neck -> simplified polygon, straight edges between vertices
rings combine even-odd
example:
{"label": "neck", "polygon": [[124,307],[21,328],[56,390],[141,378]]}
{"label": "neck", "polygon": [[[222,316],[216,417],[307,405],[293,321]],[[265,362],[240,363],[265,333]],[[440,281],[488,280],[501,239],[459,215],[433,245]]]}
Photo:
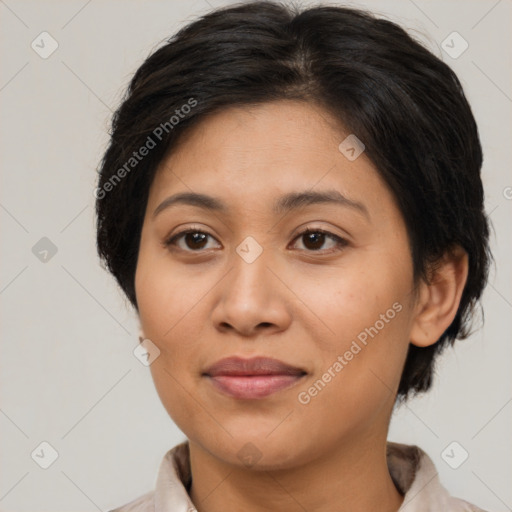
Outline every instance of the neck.
{"label": "neck", "polygon": [[397,512],[404,498],[396,488],[389,474],[386,456],[386,435],[379,437],[368,435],[361,439],[353,439],[345,443],[336,450],[330,450],[305,464],[287,469],[256,470],[225,463],[204,450],[197,444],[189,441],[191,469],[193,477],[190,492],[191,499],[199,512],[219,512],[227,510],[243,510],[247,512],[261,512],[270,510],[295,511],[313,510],[320,512],[336,510],[340,512],[365,512],[369,510],[378,510],[382,512]]}

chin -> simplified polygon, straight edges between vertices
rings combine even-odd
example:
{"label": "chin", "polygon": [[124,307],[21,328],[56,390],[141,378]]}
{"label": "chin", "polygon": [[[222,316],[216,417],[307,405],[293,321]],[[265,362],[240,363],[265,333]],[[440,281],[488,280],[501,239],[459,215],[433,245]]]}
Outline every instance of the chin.
{"label": "chin", "polygon": [[297,449],[301,446],[300,439],[296,440],[282,432],[278,436],[274,433],[269,436],[269,429],[263,429],[259,432],[255,432],[253,424],[252,434],[248,436],[247,432],[232,432],[233,438],[223,443],[213,443],[210,447],[211,439],[204,446],[211,454],[229,464],[257,471],[288,469],[301,463],[303,456]]}

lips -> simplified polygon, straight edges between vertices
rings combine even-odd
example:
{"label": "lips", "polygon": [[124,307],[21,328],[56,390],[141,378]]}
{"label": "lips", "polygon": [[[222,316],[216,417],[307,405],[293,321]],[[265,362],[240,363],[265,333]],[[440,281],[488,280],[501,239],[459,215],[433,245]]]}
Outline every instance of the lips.
{"label": "lips", "polygon": [[243,399],[255,399],[262,398],[293,385],[306,374],[305,370],[272,358],[258,357],[247,359],[236,357],[230,357],[219,361],[208,368],[202,375],[208,378],[218,391],[234,398]]}
{"label": "lips", "polygon": [[231,357],[220,360],[208,368],[205,373],[212,377],[221,375],[238,376],[275,375],[298,375],[306,373],[300,368],[289,365],[276,359],[263,357],[258,357],[247,359],[236,357]]}

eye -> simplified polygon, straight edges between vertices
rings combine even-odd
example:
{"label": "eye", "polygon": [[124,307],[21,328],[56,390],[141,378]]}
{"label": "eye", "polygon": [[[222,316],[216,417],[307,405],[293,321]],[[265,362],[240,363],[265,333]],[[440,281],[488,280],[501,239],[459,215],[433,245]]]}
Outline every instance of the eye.
{"label": "eye", "polygon": [[[320,229],[308,228],[297,236],[294,240],[301,240],[305,248],[300,250],[313,251],[320,251],[323,247],[323,251],[332,252],[337,249],[340,250],[348,244],[346,240],[330,232]],[[209,233],[196,229],[190,228],[174,235],[164,242],[165,247],[174,246],[187,252],[200,252],[204,249],[212,249],[208,245],[209,238],[214,239]],[[331,240],[331,247],[324,248],[325,242]]]}
{"label": "eye", "polygon": [[[172,246],[176,246],[180,249],[187,251],[198,252],[203,249],[208,249],[212,247],[207,247],[208,237],[213,238],[211,235],[203,231],[196,229],[188,229],[172,236],[164,243],[166,247]],[[184,241],[185,247],[179,244],[180,239]]]}
{"label": "eye", "polygon": [[337,249],[340,250],[347,245],[347,241],[344,239],[330,232],[320,229],[308,228],[297,236],[294,240],[302,240],[303,244],[308,252],[321,250],[327,240],[334,242],[331,246],[326,249],[324,248],[328,252],[332,252]]}

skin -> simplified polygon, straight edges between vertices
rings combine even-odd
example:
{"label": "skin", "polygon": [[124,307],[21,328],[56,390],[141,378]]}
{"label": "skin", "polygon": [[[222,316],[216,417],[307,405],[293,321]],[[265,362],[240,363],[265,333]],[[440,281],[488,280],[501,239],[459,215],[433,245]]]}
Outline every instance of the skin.
{"label": "skin", "polygon": [[[151,188],[143,226],[135,282],[142,334],[161,350],[150,368],[157,392],[169,415],[189,439],[192,476],[191,498],[200,512],[281,510],[286,511],[397,511],[403,500],[388,473],[385,448],[390,418],[409,342],[424,346],[434,343],[454,318],[467,274],[467,256],[456,249],[442,261],[429,283],[414,283],[411,255],[404,221],[391,192],[365,153],[350,162],[337,147],[349,133],[317,105],[291,101],[281,101],[253,107],[232,107],[206,118],[183,138],[173,153],[162,161]],[[220,393],[203,374],[206,368],[223,357],[267,356],[304,369],[307,373],[297,384],[259,400],[239,400]],[[307,405],[298,401],[298,393],[306,391],[347,351],[360,332],[373,325],[397,302],[402,308]],[[364,206],[366,214],[355,208],[326,203],[310,205],[276,215],[270,207],[277,198],[289,192],[317,191],[333,189]],[[193,205],[176,204],[152,214],[165,198],[179,192],[197,192],[219,197],[229,208],[228,212],[212,212]],[[235,249],[250,235],[264,251],[250,264]],[[165,241],[188,228],[211,235],[198,247],[190,235],[180,237],[166,247]],[[327,235],[314,242],[301,234],[307,228],[323,229],[346,240],[341,245]],[[240,457],[249,443],[255,446],[260,459],[248,468]]]}

